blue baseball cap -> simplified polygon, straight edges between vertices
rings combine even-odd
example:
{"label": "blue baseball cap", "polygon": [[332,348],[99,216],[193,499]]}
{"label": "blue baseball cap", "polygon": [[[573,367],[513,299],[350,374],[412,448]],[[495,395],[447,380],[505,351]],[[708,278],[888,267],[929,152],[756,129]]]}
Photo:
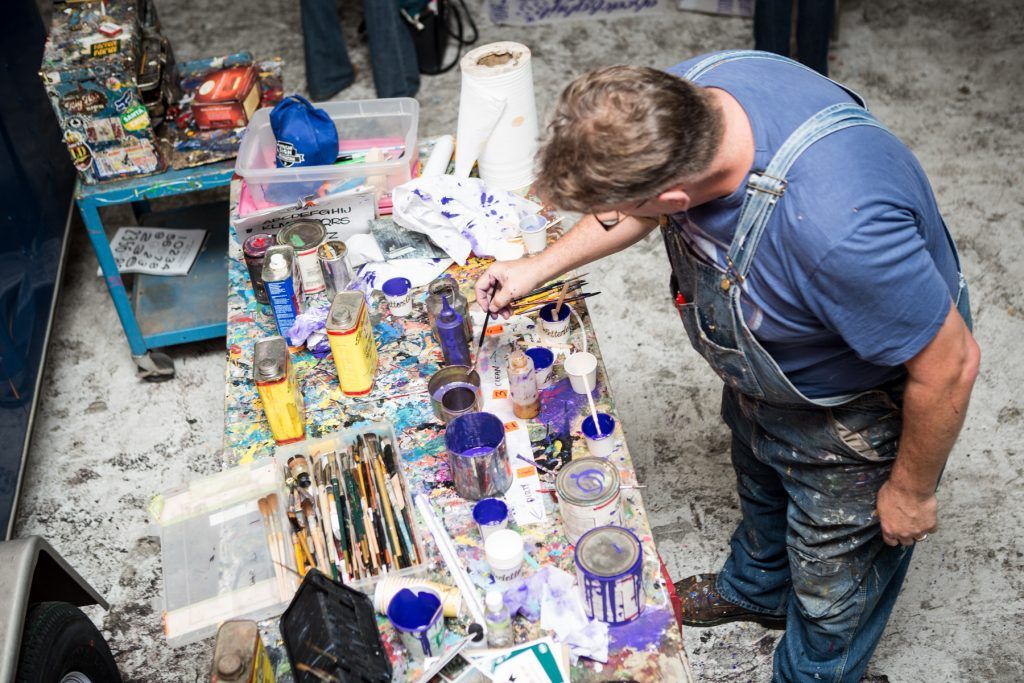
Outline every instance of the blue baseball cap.
{"label": "blue baseball cap", "polygon": [[304,166],[329,165],[334,163],[338,157],[339,141],[337,129],[327,112],[314,106],[301,95],[291,95],[283,100],[274,107],[270,114],[271,127],[276,140],[276,167],[281,168]]}

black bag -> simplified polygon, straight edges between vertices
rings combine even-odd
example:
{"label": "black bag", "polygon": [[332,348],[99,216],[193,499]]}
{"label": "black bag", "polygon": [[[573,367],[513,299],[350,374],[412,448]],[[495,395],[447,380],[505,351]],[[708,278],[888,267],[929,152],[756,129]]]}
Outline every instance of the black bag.
{"label": "black bag", "polygon": [[[401,12],[407,23],[415,46],[420,72],[426,75],[435,75],[447,72],[457,65],[461,57],[461,49],[476,42],[478,38],[478,31],[472,16],[463,0],[402,0]],[[456,54],[449,64],[443,64],[444,56],[450,40],[455,40]],[[467,28],[472,32],[467,34]]]}

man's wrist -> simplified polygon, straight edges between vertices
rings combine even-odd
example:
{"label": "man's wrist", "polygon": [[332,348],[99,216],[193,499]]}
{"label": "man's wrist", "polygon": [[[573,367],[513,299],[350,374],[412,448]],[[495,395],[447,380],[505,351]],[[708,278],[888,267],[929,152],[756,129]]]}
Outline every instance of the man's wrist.
{"label": "man's wrist", "polygon": [[887,484],[902,495],[922,501],[926,500],[933,496],[935,492],[935,487],[934,483],[921,481],[919,477],[913,477],[894,467]]}

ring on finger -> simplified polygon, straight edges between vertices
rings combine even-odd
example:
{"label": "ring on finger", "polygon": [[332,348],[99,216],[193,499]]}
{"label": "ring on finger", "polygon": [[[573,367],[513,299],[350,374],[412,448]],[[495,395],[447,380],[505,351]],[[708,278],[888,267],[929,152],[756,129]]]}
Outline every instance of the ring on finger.
{"label": "ring on finger", "polygon": [[928,539],[929,535],[928,533],[925,533],[918,537],[915,537],[915,541],[920,542],[924,541]]}

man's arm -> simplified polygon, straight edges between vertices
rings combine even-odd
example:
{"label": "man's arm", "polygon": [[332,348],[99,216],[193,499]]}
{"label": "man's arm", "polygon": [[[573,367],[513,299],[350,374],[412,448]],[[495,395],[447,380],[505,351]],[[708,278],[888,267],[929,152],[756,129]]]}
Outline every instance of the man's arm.
{"label": "man's arm", "polygon": [[877,505],[884,541],[890,545],[911,545],[915,539],[937,529],[937,505],[935,493],[939,477],[963,424],[971,392],[979,369],[980,349],[955,307],[951,306],[949,313],[936,336],[923,350],[904,364],[908,372],[903,404],[903,425],[898,454],[888,481],[879,489]]}
{"label": "man's arm", "polygon": [[[523,296],[534,289],[540,284],[581,266],[631,246],[647,235],[658,224],[655,219],[628,217],[611,229],[605,230],[593,216],[588,214],[556,242],[538,255],[513,261],[494,263],[476,282],[476,297],[480,305],[507,318],[512,313],[509,304],[513,298]],[[498,288],[492,301],[489,293],[496,283]]]}

